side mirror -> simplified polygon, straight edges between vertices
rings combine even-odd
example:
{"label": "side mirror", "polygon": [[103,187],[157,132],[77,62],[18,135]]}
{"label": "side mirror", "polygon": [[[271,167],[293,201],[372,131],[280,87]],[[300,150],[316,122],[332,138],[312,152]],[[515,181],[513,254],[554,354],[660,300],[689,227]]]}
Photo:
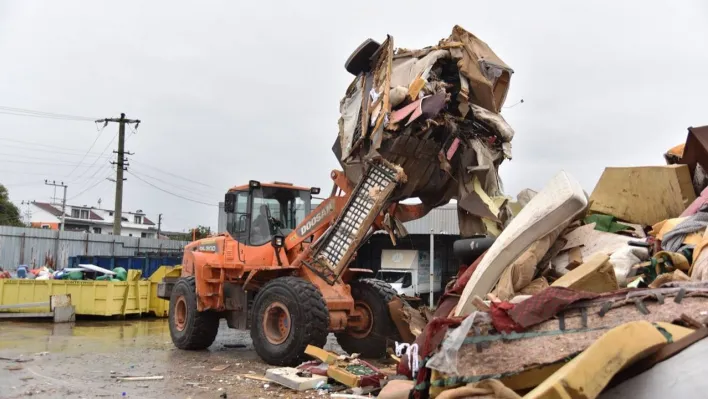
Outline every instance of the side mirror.
{"label": "side mirror", "polygon": [[310,188],[310,193],[313,195],[318,195],[320,192],[320,188],[318,187],[314,187]]}
{"label": "side mirror", "polygon": [[224,207],[224,211],[227,213],[231,213],[235,212],[236,204],[236,194],[231,192],[228,192],[225,196]]}

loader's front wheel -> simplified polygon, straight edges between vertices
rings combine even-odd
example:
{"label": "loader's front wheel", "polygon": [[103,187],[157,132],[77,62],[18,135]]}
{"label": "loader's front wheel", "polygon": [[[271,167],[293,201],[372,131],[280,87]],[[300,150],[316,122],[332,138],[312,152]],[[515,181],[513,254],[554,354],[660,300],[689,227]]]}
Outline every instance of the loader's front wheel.
{"label": "loader's front wheel", "polygon": [[320,347],[324,346],[328,334],[329,320],[329,314],[322,294],[313,284],[297,277],[288,276],[275,279],[266,284],[258,293],[254,301],[251,328],[251,336],[256,352],[266,362],[273,365],[286,366],[298,365],[309,358],[303,353],[308,344]]}
{"label": "loader's front wheel", "polygon": [[180,349],[191,350],[199,350],[208,348],[214,341],[218,331],[219,321],[219,315],[210,311],[201,312],[197,311],[197,301],[194,277],[187,277],[178,281],[172,289],[169,305],[169,323],[171,338],[176,347]]}
{"label": "loader's front wheel", "polygon": [[387,339],[400,341],[398,332],[390,315],[388,304],[396,295],[396,291],[386,282],[372,278],[358,279],[351,283],[351,290],[355,305],[354,313],[357,318],[350,320],[346,331],[335,334],[338,342],[345,351],[351,354],[358,353],[365,358],[377,358],[385,356],[386,352]]}

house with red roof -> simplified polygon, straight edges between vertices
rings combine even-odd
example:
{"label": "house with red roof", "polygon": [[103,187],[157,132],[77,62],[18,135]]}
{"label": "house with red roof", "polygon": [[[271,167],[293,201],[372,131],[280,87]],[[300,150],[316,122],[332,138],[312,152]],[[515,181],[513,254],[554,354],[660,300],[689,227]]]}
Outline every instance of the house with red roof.
{"label": "house with red roof", "polygon": [[[114,211],[95,207],[72,205],[66,204],[64,219],[64,231],[71,231],[86,232],[98,234],[112,234],[114,221]],[[121,221],[121,236],[128,236],[146,238],[157,238],[157,225],[145,215],[141,209],[134,212],[123,211]],[[31,217],[31,227],[55,230],[59,230],[62,219],[61,205],[42,202],[32,202]]]}

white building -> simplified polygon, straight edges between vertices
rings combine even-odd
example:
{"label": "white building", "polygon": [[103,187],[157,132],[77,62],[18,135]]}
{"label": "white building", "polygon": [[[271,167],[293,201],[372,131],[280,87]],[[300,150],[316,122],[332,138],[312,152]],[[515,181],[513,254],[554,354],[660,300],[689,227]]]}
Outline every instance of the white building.
{"label": "white building", "polygon": [[[85,206],[66,205],[65,223],[64,231],[80,231],[98,234],[112,234],[114,219],[114,211]],[[122,211],[121,236],[128,236],[146,238],[157,238],[157,227],[140,209],[135,212]],[[40,228],[58,230],[61,222],[61,205],[38,202],[32,202],[30,226]]]}

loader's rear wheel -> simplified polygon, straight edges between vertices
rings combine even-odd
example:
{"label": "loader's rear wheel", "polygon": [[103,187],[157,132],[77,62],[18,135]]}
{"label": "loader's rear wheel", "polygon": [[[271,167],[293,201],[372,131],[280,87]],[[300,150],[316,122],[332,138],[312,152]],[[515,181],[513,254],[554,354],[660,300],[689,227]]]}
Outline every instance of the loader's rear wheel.
{"label": "loader's rear wheel", "polygon": [[354,315],[358,317],[350,321],[346,331],[335,334],[341,347],[350,354],[357,353],[366,358],[377,358],[386,355],[387,338],[393,340],[400,340],[398,331],[392,321],[388,307],[388,303],[396,296],[396,291],[386,282],[375,279],[368,278],[357,280],[351,283],[352,293],[355,303]]}
{"label": "loader's rear wheel", "polygon": [[329,321],[329,314],[322,294],[314,285],[300,278],[288,276],[275,279],[266,284],[258,293],[254,301],[251,328],[251,336],[256,352],[266,362],[273,365],[288,366],[298,365],[309,358],[303,353],[308,344],[321,347],[325,345],[328,333]]}
{"label": "loader's rear wheel", "polygon": [[169,324],[171,337],[174,345],[180,349],[191,350],[199,350],[208,348],[214,341],[218,331],[219,322],[219,318],[218,314],[210,311],[201,312],[197,311],[197,303],[195,283],[194,277],[187,277],[178,281],[173,288],[171,295],[169,306]]}

